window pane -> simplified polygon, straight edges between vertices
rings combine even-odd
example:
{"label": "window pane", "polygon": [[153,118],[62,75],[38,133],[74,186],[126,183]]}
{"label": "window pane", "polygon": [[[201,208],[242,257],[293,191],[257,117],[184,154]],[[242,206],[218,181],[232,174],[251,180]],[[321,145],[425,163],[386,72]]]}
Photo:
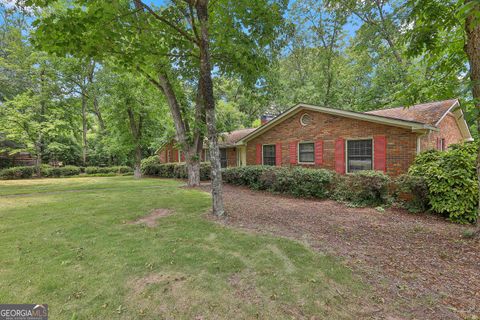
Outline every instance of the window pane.
{"label": "window pane", "polygon": [[266,165],[276,165],[275,156],[276,156],[275,149],[275,145],[264,145],[263,148],[263,164]]}
{"label": "window pane", "polygon": [[372,140],[355,140],[347,142],[347,150],[348,172],[353,172],[363,170],[372,170]]}
{"label": "window pane", "polygon": [[219,149],[220,153],[220,158],[221,168],[226,168],[228,164],[227,159],[227,150],[222,148],[223,149]]}
{"label": "window pane", "polygon": [[313,163],[314,161],[314,143],[300,143],[299,146],[299,162],[308,162]]}

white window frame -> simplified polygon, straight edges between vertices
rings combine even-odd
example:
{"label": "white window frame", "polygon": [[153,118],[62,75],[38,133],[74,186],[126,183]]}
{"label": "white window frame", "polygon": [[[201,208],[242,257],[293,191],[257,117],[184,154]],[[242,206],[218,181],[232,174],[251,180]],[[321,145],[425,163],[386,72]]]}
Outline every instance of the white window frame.
{"label": "white window frame", "polygon": [[183,151],[182,150],[178,150],[178,163],[179,163],[183,162],[180,160],[182,159],[182,155]]}
{"label": "white window frame", "polygon": [[[297,143],[297,164],[303,164],[310,165],[315,164],[315,142],[311,141],[302,141]],[[300,159],[300,144],[308,144],[313,144],[314,148],[313,147],[314,156],[314,160],[311,162],[301,162]]]}
{"label": "white window frame", "polygon": [[276,145],[274,144],[262,144],[262,148],[261,152],[262,156],[262,165],[265,165],[264,160],[264,146],[273,146],[275,151],[275,164],[272,166],[276,166],[277,165],[276,160],[277,155],[276,152]]}
{"label": "white window frame", "polygon": [[440,139],[439,142],[439,151],[446,151],[445,140],[445,138],[438,138]]}
{"label": "white window frame", "polygon": [[[351,174],[354,172],[349,172],[348,159],[348,141],[370,140],[371,140],[372,144],[372,165],[370,170],[374,170],[375,165],[374,150],[374,141],[373,137],[363,137],[361,138],[353,138],[345,139],[345,147],[344,145],[345,151],[345,160],[344,158],[345,164],[345,171],[347,174]],[[364,171],[366,170],[361,170]]]}

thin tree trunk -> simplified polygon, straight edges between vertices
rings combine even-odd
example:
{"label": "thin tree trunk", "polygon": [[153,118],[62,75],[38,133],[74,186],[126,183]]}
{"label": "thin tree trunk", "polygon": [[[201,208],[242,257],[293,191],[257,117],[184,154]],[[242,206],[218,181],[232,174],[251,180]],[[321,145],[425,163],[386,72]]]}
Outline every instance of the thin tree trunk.
{"label": "thin tree trunk", "polygon": [[134,176],[137,180],[142,177],[141,169],[142,151],[141,147],[142,129],[143,119],[142,115],[138,115],[138,122],[135,118],[134,112],[131,107],[128,107],[127,110],[131,132],[134,142],[135,146],[134,167]]}
{"label": "thin tree trunk", "polygon": [[135,150],[134,172],[134,178],[138,179],[142,178],[141,166],[142,156],[142,152],[141,145],[139,144],[137,144]]}
{"label": "thin tree trunk", "polygon": [[[476,118],[477,130],[480,137],[480,116],[478,112],[480,112],[480,24],[476,20],[475,13],[480,11],[480,5],[477,4],[468,15],[465,22],[466,40],[464,50],[468,58],[470,66],[470,77],[472,84],[472,93],[475,106],[477,110],[477,119]],[[477,157],[477,176],[479,188],[480,191],[480,145],[479,147]],[[478,212],[477,221],[477,233],[480,233],[480,223],[478,222],[480,214],[480,194],[479,196],[477,214]],[[465,0],[465,4],[469,3],[472,0]]]}
{"label": "thin tree trunk", "polygon": [[148,79],[163,92],[167,100],[172,117],[175,125],[177,142],[180,144],[185,152],[185,158],[187,169],[188,178],[187,187],[195,187],[200,185],[199,147],[201,152],[202,141],[202,137],[200,126],[202,121],[201,119],[203,115],[198,113],[198,109],[202,107],[197,106],[196,121],[195,131],[193,135],[193,142],[189,142],[187,138],[187,131],[185,123],[182,116],[180,105],[176,97],[174,90],[166,73],[159,72],[158,77],[158,82],[150,78]]}
{"label": "thin tree trunk", "polygon": [[217,138],[216,123],[215,104],[213,92],[213,84],[211,74],[211,68],[209,46],[208,17],[208,0],[197,0],[195,4],[197,9],[197,14],[200,27],[200,41],[199,45],[200,53],[200,71],[199,88],[203,99],[206,112],[206,121],[210,152],[212,187],[213,214],[217,216],[223,216],[225,213],[224,209],[220,157]]}
{"label": "thin tree trunk", "polygon": [[42,141],[41,143],[42,138],[40,136],[38,140],[37,140],[35,148],[36,148],[36,155],[35,168],[37,177],[41,177],[42,176],[41,172],[42,158],[43,153],[42,150]]}
{"label": "thin tree trunk", "polygon": [[87,103],[86,98],[84,94],[82,94],[82,102],[81,100],[82,106],[82,131],[83,129],[82,136],[82,145],[83,143],[82,152],[82,158],[83,166],[86,166],[87,160],[87,109]]}

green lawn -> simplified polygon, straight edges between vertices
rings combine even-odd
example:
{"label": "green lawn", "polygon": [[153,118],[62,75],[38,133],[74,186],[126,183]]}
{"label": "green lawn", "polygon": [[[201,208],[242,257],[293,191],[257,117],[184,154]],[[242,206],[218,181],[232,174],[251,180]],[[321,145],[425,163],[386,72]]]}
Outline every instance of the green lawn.
{"label": "green lawn", "polygon": [[[180,183],[170,180],[149,179],[135,180],[130,177],[96,177],[13,181],[0,181],[0,303],[49,303],[51,319],[150,319],[173,318],[177,319],[248,318],[309,318],[313,317],[333,319],[352,318],[364,289],[344,266],[330,257],[315,253],[300,243],[285,239],[251,234],[223,227],[202,217],[210,205],[209,195],[200,191],[180,188]],[[160,219],[157,227],[151,228],[126,223],[149,213],[154,208],[168,208],[174,210],[175,214]]]}

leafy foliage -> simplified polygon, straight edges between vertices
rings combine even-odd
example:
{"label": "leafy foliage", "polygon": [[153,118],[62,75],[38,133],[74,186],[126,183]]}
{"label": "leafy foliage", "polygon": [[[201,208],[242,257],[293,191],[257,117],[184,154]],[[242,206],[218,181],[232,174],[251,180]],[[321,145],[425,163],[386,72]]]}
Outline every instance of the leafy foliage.
{"label": "leafy foliage", "polygon": [[240,185],[245,185],[255,189],[288,194],[299,197],[312,198],[326,198],[329,194],[330,185],[333,179],[334,173],[328,170],[320,169],[307,169],[298,167],[293,169],[268,166],[248,166],[246,167],[240,167],[228,168],[223,171],[223,178],[225,182]]}
{"label": "leafy foliage", "polygon": [[111,173],[116,174],[121,174],[130,173],[132,172],[132,168],[127,166],[122,166],[102,167],[94,167],[90,166],[85,168],[85,173],[88,174],[107,174]]}
{"label": "leafy foliage", "polygon": [[379,206],[387,204],[390,202],[388,186],[389,188],[390,179],[387,175],[379,171],[361,171],[346,175],[337,176],[334,185],[332,198],[339,201],[344,201],[356,206]]}
{"label": "leafy foliage", "polygon": [[[155,161],[154,157],[150,157],[142,160],[141,170],[143,175],[150,176],[154,176],[164,178],[168,178],[185,179],[188,177],[187,172],[187,168],[185,163],[160,163],[159,161]],[[200,180],[209,180],[211,176],[211,168],[210,163],[205,162],[200,164]]]}
{"label": "leafy foliage", "polygon": [[81,171],[80,167],[68,165],[64,167],[61,167],[42,166],[41,171],[42,176],[45,177],[57,177],[74,176],[78,175],[82,172]]}
{"label": "leafy foliage", "polygon": [[419,212],[424,212],[429,210],[429,200],[428,186],[426,182],[424,177],[408,174],[404,174],[395,179],[395,184],[397,188],[397,193],[396,195],[398,199],[405,202],[405,206],[407,210],[414,213]]}
{"label": "leafy foliage", "polygon": [[462,223],[472,223],[477,220],[478,192],[478,184],[476,170],[476,155],[478,151],[478,147],[476,143],[467,143],[452,146],[445,152],[430,151],[420,154],[416,159],[409,171],[411,175],[423,177],[428,187],[428,198],[431,209],[435,212],[448,216],[451,221]]}
{"label": "leafy foliage", "polygon": [[10,168],[4,169],[0,171],[0,179],[8,180],[13,179],[25,179],[32,178],[32,177],[34,173],[34,168],[32,167],[14,167]]}

